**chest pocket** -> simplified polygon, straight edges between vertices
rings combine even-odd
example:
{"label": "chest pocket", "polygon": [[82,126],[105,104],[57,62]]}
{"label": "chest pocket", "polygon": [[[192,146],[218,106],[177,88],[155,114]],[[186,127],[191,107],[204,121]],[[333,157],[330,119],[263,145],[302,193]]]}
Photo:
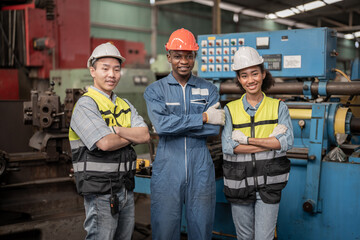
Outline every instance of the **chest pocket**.
{"label": "chest pocket", "polygon": [[192,99],[190,101],[190,113],[192,114],[196,114],[203,113],[205,111],[206,107],[208,104],[208,99],[203,96],[196,96],[200,98]]}
{"label": "chest pocket", "polygon": [[192,88],[191,91],[190,109],[190,113],[194,114],[198,114],[204,112],[208,104],[208,102],[209,92],[207,88]]}

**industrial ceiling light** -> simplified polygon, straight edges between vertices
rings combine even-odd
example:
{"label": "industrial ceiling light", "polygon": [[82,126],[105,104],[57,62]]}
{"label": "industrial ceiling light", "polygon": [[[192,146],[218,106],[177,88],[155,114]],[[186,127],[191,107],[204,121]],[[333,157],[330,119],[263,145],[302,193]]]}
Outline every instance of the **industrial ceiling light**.
{"label": "industrial ceiling light", "polygon": [[354,35],[352,34],[345,34],[344,37],[346,39],[350,39],[348,40],[353,39],[354,39]]}
{"label": "industrial ceiling light", "polygon": [[355,37],[360,37],[360,31],[355,32],[353,33]]}
{"label": "industrial ceiling light", "polygon": [[295,13],[289,9],[286,9],[281,11],[275,12],[275,14],[276,16],[284,18],[294,15],[295,15]]}
{"label": "industrial ceiling light", "polygon": [[295,14],[299,14],[303,12],[308,11],[325,6],[327,5],[325,4],[331,4],[336,2],[343,1],[344,0],[321,0],[323,1],[318,0],[317,1],[313,1],[305,4],[299,5],[295,7],[290,7],[292,8],[282,10],[274,13],[272,13],[265,15],[265,18],[270,19],[276,19],[277,17],[284,18],[295,15]]}
{"label": "industrial ceiling light", "polygon": [[277,17],[275,14],[271,13],[272,14],[268,14],[264,17],[267,19],[276,19]]}
{"label": "industrial ceiling light", "polygon": [[323,0],[324,2],[328,4],[332,4],[340,1],[344,1],[342,0]]}
{"label": "industrial ceiling light", "polygon": [[295,13],[295,14],[299,14],[300,13],[299,9],[293,7],[289,9]]}
{"label": "industrial ceiling light", "polygon": [[234,13],[233,16],[233,21],[236,23],[238,23],[239,19],[239,15],[236,13]]}
{"label": "industrial ceiling light", "polygon": [[303,5],[304,6],[304,10],[307,11],[308,11],[318,8],[322,7],[326,5],[323,1],[312,1],[314,2],[310,2]]}

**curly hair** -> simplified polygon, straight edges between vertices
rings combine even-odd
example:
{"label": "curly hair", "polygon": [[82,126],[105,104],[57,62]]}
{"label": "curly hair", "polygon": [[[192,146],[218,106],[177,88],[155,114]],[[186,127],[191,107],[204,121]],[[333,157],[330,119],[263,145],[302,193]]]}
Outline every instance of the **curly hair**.
{"label": "curly hair", "polygon": [[[263,80],[262,87],[261,85],[261,90],[264,92],[269,89],[274,85],[275,81],[270,72],[268,71],[270,70],[266,70],[263,63],[255,66],[259,66],[262,73],[265,72],[266,74],[265,78]],[[238,85],[241,90],[245,92],[245,90],[242,86],[238,80],[239,76],[240,69],[236,71],[237,79],[236,84]]]}

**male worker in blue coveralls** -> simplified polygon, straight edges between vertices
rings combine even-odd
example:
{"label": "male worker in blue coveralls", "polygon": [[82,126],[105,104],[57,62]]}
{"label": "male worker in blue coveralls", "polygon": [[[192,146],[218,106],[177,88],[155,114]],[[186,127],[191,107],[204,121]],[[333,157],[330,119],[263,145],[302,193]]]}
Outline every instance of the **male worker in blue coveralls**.
{"label": "male worker in blue coveralls", "polygon": [[212,83],[192,75],[196,54],[199,47],[193,34],[184,28],[174,31],[165,47],[168,52],[167,58],[172,67],[172,72],[166,77],[148,86],[144,94],[150,119],[160,137],[155,160],[152,168],[151,189],[151,220],[153,239],[158,240],[180,239],[180,232],[183,203],[185,205],[188,239],[198,240],[211,239],[215,208],[215,174],[212,159],[206,144],[207,136],[218,135],[220,126],[224,124],[224,110],[219,109],[219,99],[218,90]]}

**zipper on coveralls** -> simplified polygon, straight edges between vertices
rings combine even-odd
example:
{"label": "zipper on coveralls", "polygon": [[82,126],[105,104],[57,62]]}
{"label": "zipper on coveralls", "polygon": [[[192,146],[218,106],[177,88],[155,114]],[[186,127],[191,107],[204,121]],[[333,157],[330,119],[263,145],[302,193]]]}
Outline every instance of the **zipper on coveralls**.
{"label": "zipper on coveralls", "polygon": [[[187,139],[185,135],[184,139],[185,147],[185,166],[186,180],[185,178],[187,184],[187,178],[188,180],[187,173],[187,148],[186,141]],[[185,91],[187,84],[184,85],[186,86],[181,86],[183,91],[183,95],[184,105],[185,115],[187,110],[186,107],[186,98]]]}

